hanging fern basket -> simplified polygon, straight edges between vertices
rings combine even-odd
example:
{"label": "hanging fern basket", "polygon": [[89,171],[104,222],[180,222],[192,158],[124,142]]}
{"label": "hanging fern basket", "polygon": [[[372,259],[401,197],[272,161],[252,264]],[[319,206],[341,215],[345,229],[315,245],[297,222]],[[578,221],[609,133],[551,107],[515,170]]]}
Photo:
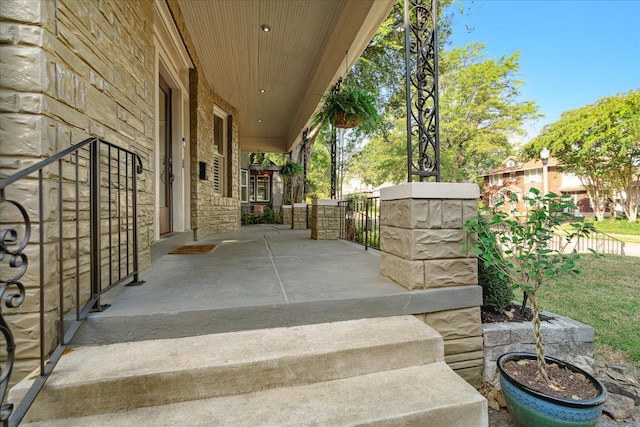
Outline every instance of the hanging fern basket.
{"label": "hanging fern basket", "polygon": [[354,128],[361,124],[363,120],[363,118],[354,117],[349,115],[344,112],[338,112],[336,115],[335,121],[332,125],[336,128],[347,129]]}

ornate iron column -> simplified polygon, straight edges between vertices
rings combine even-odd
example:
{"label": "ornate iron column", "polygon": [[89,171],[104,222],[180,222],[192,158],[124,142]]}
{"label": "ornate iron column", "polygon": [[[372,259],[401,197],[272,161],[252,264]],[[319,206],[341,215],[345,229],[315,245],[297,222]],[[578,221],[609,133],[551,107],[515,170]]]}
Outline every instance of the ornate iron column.
{"label": "ornate iron column", "polygon": [[331,160],[331,180],[330,199],[336,199],[337,185],[337,135],[336,130],[332,125],[331,130],[330,150]]}
{"label": "ornate iron column", "polygon": [[436,181],[440,181],[439,123],[438,100],[437,18],[437,0],[404,0],[406,90],[407,122],[408,182],[412,181],[414,176],[418,176],[421,182],[427,177],[435,177]]}
{"label": "ornate iron column", "polygon": [[307,187],[307,158],[306,153],[307,147],[309,140],[309,130],[308,128],[303,131],[302,138],[302,146],[301,153],[303,168],[303,199],[306,195]]}
{"label": "ornate iron column", "polygon": [[[330,142],[331,154],[331,182],[330,199],[336,199],[337,185],[337,142],[336,129],[331,124],[331,138]],[[332,93],[338,93],[343,79],[340,77],[332,89]]]}

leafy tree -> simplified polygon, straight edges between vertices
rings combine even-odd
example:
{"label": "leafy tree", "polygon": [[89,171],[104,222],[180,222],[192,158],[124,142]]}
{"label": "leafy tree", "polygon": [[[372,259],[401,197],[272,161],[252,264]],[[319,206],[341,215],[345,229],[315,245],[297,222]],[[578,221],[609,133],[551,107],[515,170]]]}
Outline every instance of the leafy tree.
{"label": "leafy tree", "polygon": [[578,176],[587,191],[598,220],[602,220],[608,202],[616,192],[622,196],[624,211],[630,221],[636,221],[640,204],[640,196],[637,183],[640,178],[640,89],[626,93],[600,99],[594,103],[578,109],[565,112],[558,121],[544,127],[540,135],[524,147],[524,157],[534,158],[541,149],[547,147],[564,165],[563,169]]}
{"label": "leafy tree", "polygon": [[524,82],[516,78],[519,67],[519,53],[497,59],[486,58],[484,52],[485,44],[473,43],[465,47],[459,47],[443,53],[440,68],[440,139],[442,158],[442,180],[457,182],[474,181],[479,172],[493,168],[509,154],[511,149],[509,138],[514,135],[523,133],[522,126],[524,121],[539,117],[538,108],[533,101],[520,101],[520,88]]}
{"label": "leafy tree", "polygon": [[[479,172],[493,168],[511,152],[509,137],[522,132],[522,123],[526,120],[538,118],[537,107],[533,101],[521,101],[519,89],[524,82],[515,78],[519,68],[519,53],[497,59],[485,59],[483,44],[471,44],[466,47],[442,52],[440,63],[440,128],[441,176],[443,181],[466,182],[475,180]],[[393,117],[393,129],[374,137],[358,158],[360,164],[358,169],[366,181],[376,186],[385,181],[397,182],[406,179],[406,111],[400,111],[402,115]]]}

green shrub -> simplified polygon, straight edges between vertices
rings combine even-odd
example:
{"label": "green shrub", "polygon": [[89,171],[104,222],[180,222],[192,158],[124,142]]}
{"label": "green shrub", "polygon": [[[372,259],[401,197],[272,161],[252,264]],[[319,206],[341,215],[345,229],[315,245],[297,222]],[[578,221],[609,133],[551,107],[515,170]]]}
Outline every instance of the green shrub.
{"label": "green shrub", "polygon": [[[487,265],[480,257],[478,260],[478,284],[483,288],[483,306],[496,313],[503,313],[514,298],[514,294],[509,282],[508,277],[500,272],[495,264]],[[486,237],[486,228],[482,228],[478,232],[477,240],[481,240]]]}
{"label": "green shrub", "polygon": [[282,222],[281,216],[272,209],[265,206],[263,214],[241,214],[241,225],[262,224],[281,224]]}
{"label": "green shrub", "polygon": [[482,286],[483,292],[483,306],[497,313],[503,313],[514,298],[513,292],[511,288],[507,277],[500,274],[499,270],[494,265],[486,266],[483,260],[478,259],[478,283]]}

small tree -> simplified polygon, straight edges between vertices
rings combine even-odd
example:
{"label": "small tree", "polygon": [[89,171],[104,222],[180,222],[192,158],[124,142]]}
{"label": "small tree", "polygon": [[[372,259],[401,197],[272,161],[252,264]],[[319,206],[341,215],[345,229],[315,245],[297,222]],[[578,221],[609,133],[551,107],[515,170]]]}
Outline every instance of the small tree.
{"label": "small tree", "polygon": [[[541,196],[539,190],[532,188],[524,199],[529,208],[523,217],[517,217],[514,209],[509,213],[498,210],[502,203],[498,203],[494,209],[482,208],[481,212],[465,224],[464,229],[477,235],[476,245],[466,247],[476,254],[486,266],[493,266],[499,271],[501,276],[506,277],[512,282],[514,288],[520,288],[530,301],[533,314],[532,320],[536,345],[537,363],[540,373],[545,380],[550,382],[544,357],[544,348],[540,322],[540,310],[536,294],[543,285],[551,279],[566,274],[579,274],[576,263],[580,256],[575,249],[567,251],[576,240],[588,234],[593,226],[587,222],[571,223],[571,230],[563,235],[556,235],[561,224],[573,217],[567,211],[575,208],[569,195],[559,196],[553,193]],[[554,249],[554,238],[558,243]]]}

